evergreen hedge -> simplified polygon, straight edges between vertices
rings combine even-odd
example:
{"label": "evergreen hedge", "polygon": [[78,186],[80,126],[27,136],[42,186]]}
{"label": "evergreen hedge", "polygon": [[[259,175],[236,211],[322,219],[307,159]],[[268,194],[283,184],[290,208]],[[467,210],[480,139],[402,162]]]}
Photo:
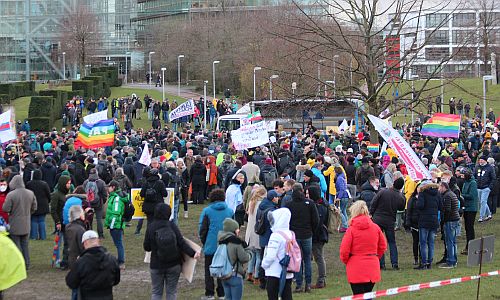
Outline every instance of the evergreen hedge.
{"label": "evergreen hedge", "polygon": [[79,94],[85,98],[93,97],[94,93],[94,82],[91,80],[82,80],[78,81],[72,81],[72,91],[79,90],[83,91],[83,94]]}

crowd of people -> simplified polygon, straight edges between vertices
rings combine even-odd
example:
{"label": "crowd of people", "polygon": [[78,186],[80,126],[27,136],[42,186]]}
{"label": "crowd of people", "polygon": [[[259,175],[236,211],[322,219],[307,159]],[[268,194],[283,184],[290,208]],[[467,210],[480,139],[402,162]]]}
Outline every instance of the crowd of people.
{"label": "crowd of people", "polygon": [[[435,263],[434,246],[436,235],[440,232],[446,251],[438,263],[439,268],[456,268],[459,253],[466,254],[468,242],[475,238],[474,229],[476,224],[490,221],[498,206],[500,154],[498,128],[491,122],[470,121],[465,123],[459,139],[422,137],[417,126],[396,126],[433,177],[419,181],[412,180],[403,161],[389,148],[382,152],[369,152],[370,134],[363,127],[358,134],[318,131],[310,124],[307,131],[273,132],[276,142],[241,151],[235,151],[229,133],[188,127],[185,121],[177,127],[161,126],[148,130],[117,127],[114,146],[91,150],[75,147],[76,127],[48,132],[19,132],[17,143],[8,144],[0,154],[0,223],[22,253],[26,268],[30,268],[29,241],[47,239],[46,215],[50,214],[63,243],[60,268],[69,270],[66,280],[74,299],[112,299],[112,286],[120,283],[120,271],[126,268],[124,229],[131,224],[130,188],[139,188],[144,201],[142,208],[147,223],[144,238],[143,250],[151,253],[150,264],[153,299],[161,299],[163,292],[170,299],[175,299],[184,254],[197,259],[204,256],[205,284],[205,299],[239,299],[243,297],[244,281],[249,281],[267,292],[268,299],[292,299],[293,293],[310,293],[327,285],[327,268],[323,248],[333,233],[344,234],[340,248],[340,259],[346,266],[347,279],[354,294],[371,291],[386,268],[384,253],[389,249],[391,269],[400,269],[395,231],[405,229],[412,234],[415,269],[428,270]],[[195,251],[185,240],[177,225],[180,217],[197,224],[202,251]],[[170,123],[162,112],[165,104],[167,112],[175,107],[175,101],[159,103],[147,97],[144,105],[150,119],[155,120],[162,116],[166,124]],[[112,115],[118,119],[131,106],[139,112],[138,97],[111,100]],[[100,242],[109,234],[116,248],[116,258],[105,251]],[[231,272],[224,277],[216,269],[223,257],[231,265]],[[151,163],[147,167],[138,161],[147,143],[151,153]],[[69,101],[69,110],[82,111],[85,104],[80,98]],[[189,205],[204,205],[200,218],[188,214]],[[165,204],[166,188],[174,189],[174,207]],[[456,237],[461,233],[462,223],[467,239],[460,253]],[[96,110],[106,109],[107,99],[97,101]],[[140,220],[134,233],[140,236],[143,225]],[[312,259],[317,265],[318,273],[313,278]],[[443,150],[436,156],[431,156],[438,144]],[[220,255],[222,246],[227,250],[225,256]]]}

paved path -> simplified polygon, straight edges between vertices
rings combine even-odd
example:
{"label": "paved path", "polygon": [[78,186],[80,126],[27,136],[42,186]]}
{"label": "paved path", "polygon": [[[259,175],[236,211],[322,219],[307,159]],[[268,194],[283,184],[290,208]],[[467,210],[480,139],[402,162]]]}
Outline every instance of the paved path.
{"label": "paved path", "polygon": [[[181,85],[180,96],[181,97],[187,99],[193,98],[194,99],[198,99],[204,95],[189,89],[183,89]],[[149,85],[144,83],[140,83],[136,84],[127,84],[122,87],[129,88],[149,89]],[[165,85],[165,93],[167,93],[173,95],[177,95],[177,85]],[[154,85],[152,85],[150,89],[155,90],[162,92],[162,87],[154,87]],[[207,101],[211,101],[213,97],[212,97],[207,94]]]}

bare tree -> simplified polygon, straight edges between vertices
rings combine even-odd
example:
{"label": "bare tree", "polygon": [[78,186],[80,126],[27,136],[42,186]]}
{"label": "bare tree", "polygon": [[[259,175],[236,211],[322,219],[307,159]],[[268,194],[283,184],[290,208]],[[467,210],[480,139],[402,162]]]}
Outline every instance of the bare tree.
{"label": "bare tree", "polygon": [[478,70],[478,74],[486,74],[488,73],[488,62],[490,59],[491,53],[495,53],[496,47],[493,45],[500,43],[500,40],[497,40],[497,35],[499,31],[500,23],[500,10],[499,12],[500,5],[498,1],[490,0],[476,0],[471,3],[479,10],[479,14],[478,33],[479,33],[478,40],[481,46],[480,53],[484,68],[483,72],[481,73],[481,70]]}

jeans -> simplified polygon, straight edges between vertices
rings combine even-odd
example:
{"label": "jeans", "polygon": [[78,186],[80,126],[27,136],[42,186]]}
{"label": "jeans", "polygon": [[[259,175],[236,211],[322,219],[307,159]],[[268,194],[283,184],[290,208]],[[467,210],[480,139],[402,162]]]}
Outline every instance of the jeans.
{"label": "jeans", "polygon": [[163,119],[165,122],[169,122],[169,117],[168,119],[169,112],[167,111],[163,111],[162,113],[163,115]]}
{"label": "jeans", "polygon": [[[383,226],[379,224],[377,224],[380,228],[385,234],[389,248],[390,252],[390,258],[392,267],[393,266],[398,265],[398,252],[395,237],[394,225],[391,225],[388,227]],[[385,268],[385,254],[383,254],[380,260],[380,266],[384,268]]]}
{"label": "jeans", "polygon": [[395,228],[397,230],[401,229],[403,226],[403,217],[404,211],[398,211],[396,215],[396,219]]}
{"label": "jeans", "polygon": [[176,223],[174,224],[178,225],[178,219],[179,209],[180,201],[178,196],[176,196],[174,200],[173,223]]}
{"label": "jeans", "polygon": [[[205,255],[205,266],[204,264],[205,270],[205,296],[214,296],[215,294],[215,290],[214,279],[215,278],[211,277],[209,268],[212,262],[213,258],[214,255]],[[217,296],[220,298],[224,298],[224,289],[222,285],[221,279],[217,279],[217,287],[216,292],[217,290]]]}
{"label": "jeans", "polygon": [[480,214],[479,219],[482,220],[486,218],[491,215],[491,212],[488,206],[488,199],[490,192],[490,188],[486,188],[482,189],[478,189],[478,194],[480,202]]}
{"label": "jeans", "polygon": [[177,265],[170,268],[162,270],[158,269],[150,269],[151,278],[152,284],[152,291],[151,300],[162,300],[163,292],[164,286],[166,291],[166,300],[175,300],[177,295],[177,286],[179,279],[181,271],[181,265]]}
{"label": "jeans", "polygon": [[347,190],[348,188],[350,195],[351,193],[351,198],[354,199],[356,198],[357,188],[358,187],[354,184],[347,184]]}
{"label": "jeans", "polygon": [[315,262],[316,262],[318,270],[318,276],[317,283],[325,283],[326,275],[326,264],[324,259],[323,250],[324,243],[322,242],[313,242],[312,247],[312,254]]}
{"label": "jeans", "polygon": [[330,205],[334,204],[335,198],[336,200],[336,195],[329,194],[329,203]]}
{"label": "jeans", "polygon": [[[274,277],[268,277],[267,280],[267,284],[266,288],[267,290],[268,300],[278,300],[279,294],[280,278]],[[292,300],[292,291],[291,289],[292,279],[288,279],[285,281],[285,285],[281,296],[281,300]]]}
{"label": "jeans", "polygon": [[45,216],[47,215],[32,215],[31,218],[31,222],[30,239],[36,239],[45,240],[46,238],[46,233]]}
{"label": "jeans", "polygon": [[78,300],[78,297],[79,293],[78,289],[72,289],[72,291],[71,300]]}
{"label": "jeans", "polygon": [[475,239],[475,235],[474,224],[477,212],[464,211],[464,225],[466,233],[466,244],[465,249],[468,249],[468,245],[469,241]]}
{"label": "jeans", "polygon": [[123,243],[123,229],[110,229],[110,234],[117,249],[118,255],[118,263],[121,264],[125,263],[125,253]]}
{"label": "jeans", "polygon": [[231,278],[222,281],[223,286],[225,295],[225,300],[238,300],[242,299],[243,291],[243,278],[240,276],[234,276],[234,274]]}
{"label": "jeans", "polygon": [[346,211],[349,199],[347,198],[342,198],[344,199],[340,199],[340,204],[341,222],[341,227],[344,228],[348,228],[348,220],[347,211]]}
{"label": "jeans", "polygon": [[12,235],[11,233],[10,237],[17,247],[21,252],[24,258],[25,262],[26,268],[28,268],[30,264],[29,249],[28,243],[29,241],[28,235]]}
{"label": "jeans", "polygon": [[299,272],[295,273],[295,279],[297,287],[301,287],[303,282],[303,272],[306,281],[306,285],[311,285],[312,279],[312,266],[311,262],[312,242],[312,237],[307,239],[296,239],[297,243],[301,249],[302,259],[302,263]]}
{"label": "jeans", "polygon": [[437,229],[419,228],[419,234],[420,248],[422,260],[422,264],[431,264],[433,260],[434,252],[434,240],[436,235]]}
{"label": "jeans", "polygon": [[455,265],[457,262],[457,249],[456,238],[458,227],[460,221],[453,221],[449,222],[445,222],[444,225],[445,235],[445,239],[447,254],[446,260],[449,265]]}
{"label": "jeans", "polygon": [[251,248],[252,255],[251,259],[248,263],[247,269],[247,273],[254,275],[253,276],[253,278],[257,279],[259,278],[258,271],[261,264],[261,262],[260,249],[253,248],[252,250]]}
{"label": "jeans", "polygon": [[104,237],[103,230],[104,230],[103,223],[103,208],[101,207],[102,208],[95,209],[95,214],[97,225],[97,232],[100,238],[102,238]]}

